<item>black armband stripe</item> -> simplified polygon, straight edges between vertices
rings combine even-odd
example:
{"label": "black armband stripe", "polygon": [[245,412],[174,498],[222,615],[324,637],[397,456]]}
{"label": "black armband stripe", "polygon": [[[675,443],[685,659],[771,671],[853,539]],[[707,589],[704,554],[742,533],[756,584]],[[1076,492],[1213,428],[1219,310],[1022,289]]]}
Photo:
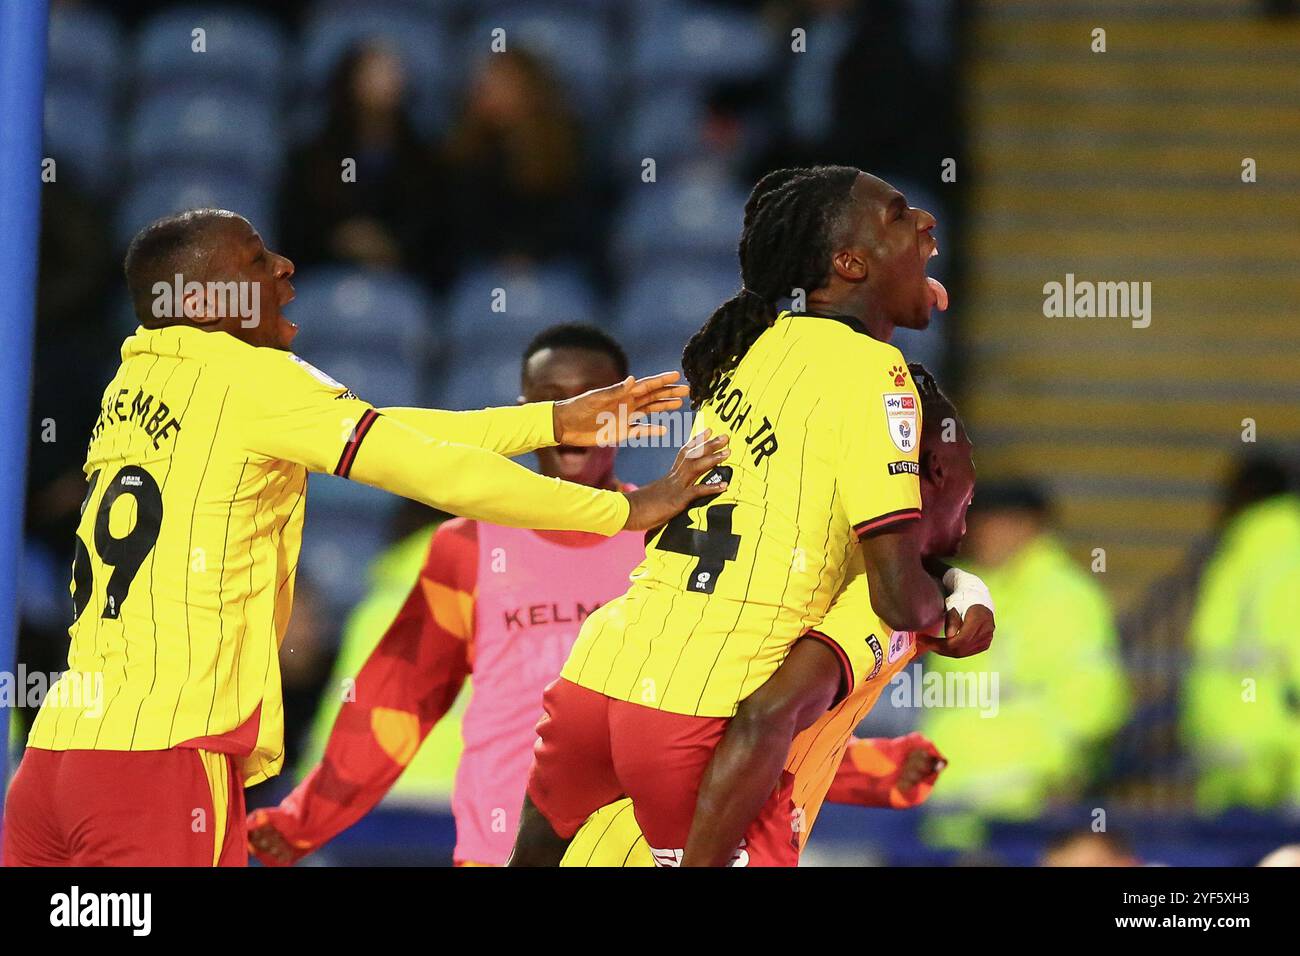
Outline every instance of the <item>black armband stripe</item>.
{"label": "black armband stripe", "polygon": [[380,414],[372,408],[365,412],[353,430],[350,438],[343,450],[333,474],[345,478],[349,476],[357,451],[366,435]]}

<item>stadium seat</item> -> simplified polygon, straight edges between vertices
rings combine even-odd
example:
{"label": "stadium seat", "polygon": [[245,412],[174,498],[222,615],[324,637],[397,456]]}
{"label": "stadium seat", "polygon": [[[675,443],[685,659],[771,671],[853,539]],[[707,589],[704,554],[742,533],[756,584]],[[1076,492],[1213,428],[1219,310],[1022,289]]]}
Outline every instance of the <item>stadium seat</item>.
{"label": "stadium seat", "polygon": [[318,348],[337,352],[353,348],[381,357],[392,358],[423,368],[435,343],[432,331],[434,308],[427,295],[417,282],[403,275],[371,272],[345,267],[326,267],[295,274],[296,299],[289,308],[291,317],[302,327],[295,344],[299,350]]}
{"label": "stadium seat", "polygon": [[[386,521],[377,519],[372,515],[334,507],[327,497],[322,507],[316,507],[316,485],[329,481],[352,484],[344,479],[335,479],[330,476],[311,476],[306,508],[309,516],[304,525],[299,567],[309,580],[314,583],[333,611],[342,614],[351,609],[366,595],[368,584],[366,571],[371,561],[384,547],[387,532]],[[376,495],[398,502],[394,496],[375,491]]]}
{"label": "stadium seat", "polygon": [[188,174],[172,172],[162,173],[139,182],[129,191],[117,208],[114,236],[119,248],[124,249],[136,232],[156,219],[169,214],[189,209],[212,207],[229,209],[246,217],[258,230],[269,247],[275,248],[274,200],[270,192],[239,176],[211,174]]}
{"label": "stadium seat", "polygon": [[697,93],[681,89],[655,93],[634,103],[617,131],[614,158],[628,168],[637,168],[646,157],[654,158],[658,171],[668,169],[700,153],[702,128],[705,117],[704,103]]}
{"label": "stadium seat", "polygon": [[499,354],[478,354],[459,359],[449,364],[444,375],[440,376],[430,397],[432,406],[455,410],[464,410],[513,404],[519,396],[520,382],[520,357],[503,352]]}
{"label": "stadium seat", "polygon": [[773,59],[775,42],[757,15],[703,5],[670,2],[640,7],[636,13],[631,55],[631,80],[641,89],[646,84],[700,84],[721,81],[757,80],[764,75]]}
{"label": "stadium seat", "polygon": [[169,91],[142,99],[127,124],[127,151],[132,170],[139,176],[154,176],[160,169],[177,168],[236,172],[270,187],[276,183],[282,158],[282,145],[275,106],[223,95],[215,91],[199,92]]}
{"label": "stadium seat", "polygon": [[614,242],[620,262],[652,261],[658,264],[678,264],[696,261],[702,256],[734,256],[742,223],[746,194],[733,182],[719,175],[708,173],[677,178],[669,182],[639,184],[629,190],[629,198],[616,225]]}
{"label": "stadium seat", "polygon": [[59,177],[68,171],[76,181],[88,190],[102,195],[115,184],[118,171],[118,144],[110,97],[66,81],[62,81],[47,88],[44,103],[44,155],[55,159]]}
{"label": "stadium seat", "polygon": [[110,98],[115,94],[118,82],[122,43],[121,31],[111,16],[95,8],[60,4],[54,6],[50,13],[48,49],[47,82],[49,86],[67,85],[72,88]]}
{"label": "stadium seat", "polygon": [[398,499],[391,494],[361,483],[332,475],[313,475],[309,480],[308,507],[312,514],[312,521],[320,513],[341,517],[350,516],[381,526],[392,516],[399,504]]}
{"label": "stadium seat", "polygon": [[[592,322],[603,325],[610,324],[599,313],[594,293],[578,271],[562,265],[532,268],[502,266],[475,269],[458,281],[453,289],[449,307],[450,333],[457,358],[481,350],[512,357],[520,353],[535,334],[548,326],[562,322]],[[494,304],[501,304],[503,308],[494,311]]]}
{"label": "stadium seat", "polygon": [[[272,100],[280,88],[287,54],[285,39],[277,25],[267,17],[246,8],[198,4],[163,11],[143,23],[135,49],[135,78],[141,89],[187,86],[195,89],[214,90],[214,84],[238,89],[240,97],[251,96]],[[201,52],[194,49],[194,32],[203,29],[205,49]]]}
{"label": "stadium seat", "polygon": [[318,127],[323,122],[329,78],[346,51],[369,38],[386,42],[399,54],[406,69],[411,120],[420,132],[429,137],[442,129],[450,115],[447,93],[460,66],[450,51],[441,14],[434,4],[393,4],[355,5],[329,0],[314,6],[305,25],[301,47],[301,79],[310,93],[296,122],[302,135]]}
{"label": "stadium seat", "polygon": [[678,356],[686,343],[721,303],[735,294],[740,286],[738,267],[733,261],[721,260],[715,265],[704,264],[674,268],[654,268],[632,278],[619,295],[614,312],[619,318],[618,335],[629,355],[638,367],[641,354],[675,349]]}
{"label": "stadium seat", "polygon": [[378,406],[419,406],[425,393],[424,387],[425,371],[419,364],[390,355],[378,355],[352,348],[332,349],[295,342],[294,351],[327,375],[349,388],[362,399]]}

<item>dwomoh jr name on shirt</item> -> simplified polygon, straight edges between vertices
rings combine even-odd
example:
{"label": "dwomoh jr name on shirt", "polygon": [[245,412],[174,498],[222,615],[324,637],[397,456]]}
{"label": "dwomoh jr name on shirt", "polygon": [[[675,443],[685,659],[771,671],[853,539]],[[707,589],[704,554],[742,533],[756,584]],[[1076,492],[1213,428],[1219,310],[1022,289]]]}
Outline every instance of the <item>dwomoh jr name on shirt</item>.
{"label": "dwomoh jr name on shirt", "polygon": [[[729,376],[721,381],[710,400],[714,405],[714,412],[722,422],[727,424],[732,431],[739,433],[742,425],[750,416],[753,406],[744,396],[743,390],[738,387],[731,387],[732,380]],[[758,466],[764,458],[773,454],[778,450],[778,442],[773,425],[767,416],[762,416],[751,433],[743,437],[748,451],[753,457],[753,464]]]}

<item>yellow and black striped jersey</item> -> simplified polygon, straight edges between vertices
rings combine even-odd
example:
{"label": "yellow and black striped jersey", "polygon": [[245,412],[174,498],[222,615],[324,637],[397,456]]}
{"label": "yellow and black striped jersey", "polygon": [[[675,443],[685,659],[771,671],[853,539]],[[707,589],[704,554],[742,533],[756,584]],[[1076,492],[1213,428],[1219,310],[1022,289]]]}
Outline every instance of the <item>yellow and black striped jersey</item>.
{"label": "yellow and black striped jersey", "polygon": [[774,673],[795,640],[820,621],[843,584],[858,537],[919,517],[918,449],[921,424],[919,400],[901,352],[868,336],[860,324],[849,317],[783,314],[763,333],[700,410],[693,427],[731,435],[731,458],[703,480],[727,479],[726,492],[700,501],[647,538],[647,559],[633,572],[630,590],[589,617],[562,673],[566,679],[616,698],[682,714],[730,717],[738,703]]}
{"label": "yellow and black striped jersey", "polygon": [[84,465],[89,484],[78,530],[71,588],[74,608],[68,670],[46,697],[27,743],[41,749],[155,750],[181,746],[240,755],[247,784],[278,773],[283,757],[283,717],[277,654],[292,604],[308,471],[347,475],[483,521],[617,533],[627,520],[624,496],[547,479],[501,457],[555,442],[551,402],[465,413],[420,409],[376,409],[292,353],[250,346],[223,332],[176,326],[138,331],[122,345],[122,363],[104,393]]}

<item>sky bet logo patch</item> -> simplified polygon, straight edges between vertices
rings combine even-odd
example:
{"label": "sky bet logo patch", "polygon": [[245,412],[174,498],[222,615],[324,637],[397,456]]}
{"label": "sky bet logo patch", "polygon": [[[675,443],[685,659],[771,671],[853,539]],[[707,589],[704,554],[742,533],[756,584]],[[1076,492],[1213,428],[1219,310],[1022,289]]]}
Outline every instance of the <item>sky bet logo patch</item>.
{"label": "sky bet logo patch", "polygon": [[915,395],[907,393],[887,393],[883,395],[890,437],[896,448],[905,453],[911,453],[916,446],[919,417]]}
{"label": "sky bet logo patch", "polygon": [[893,475],[904,474],[919,475],[919,465],[916,461],[897,461],[888,463],[888,474]]}

